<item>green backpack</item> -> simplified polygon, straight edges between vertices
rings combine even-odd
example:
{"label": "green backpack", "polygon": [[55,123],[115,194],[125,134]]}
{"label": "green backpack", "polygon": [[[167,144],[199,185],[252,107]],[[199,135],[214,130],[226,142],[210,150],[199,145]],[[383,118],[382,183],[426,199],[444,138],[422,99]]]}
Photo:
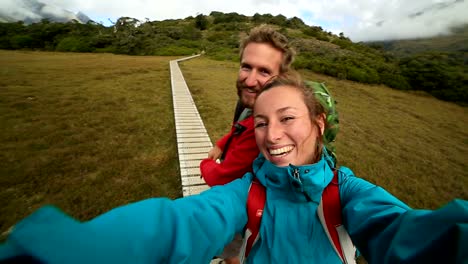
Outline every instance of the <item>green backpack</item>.
{"label": "green backpack", "polygon": [[326,119],[327,125],[324,131],[323,138],[323,142],[325,147],[327,151],[330,155],[333,160],[334,165],[336,165],[337,158],[336,158],[334,142],[335,142],[336,136],[339,130],[339,117],[337,112],[336,107],[337,102],[331,95],[324,83],[315,82],[311,81],[305,81],[306,86],[312,89],[315,96],[324,108],[326,112]]}

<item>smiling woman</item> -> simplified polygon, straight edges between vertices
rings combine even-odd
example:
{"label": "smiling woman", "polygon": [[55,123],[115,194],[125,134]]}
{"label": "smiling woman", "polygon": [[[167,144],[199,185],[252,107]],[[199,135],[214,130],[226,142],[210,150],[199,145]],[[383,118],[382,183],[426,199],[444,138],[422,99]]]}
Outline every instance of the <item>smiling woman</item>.
{"label": "smiling woman", "polygon": [[[286,166],[290,164],[299,165],[311,164],[317,162],[321,155],[322,143],[322,137],[325,127],[325,109],[315,100],[311,100],[313,97],[312,91],[296,79],[276,78],[268,83],[257,97],[257,101],[254,108],[255,128],[255,135],[257,144],[262,154],[273,163],[279,166]],[[283,89],[272,89],[280,87]]]}
{"label": "smiling woman", "polygon": [[198,195],[172,200],[164,198],[148,199],[117,208],[86,222],[78,222],[54,207],[44,207],[17,225],[6,242],[0,245],[0,260],[15,260],[24,256],[45,263],[207,263],[230,242],[235,234],[243,231],[248,221],[246,206],[250,188],[255,177],[266,190],[266,201],[263,209],[259,237],[245,260],[246,263],[343,263],[343,256],[336,251],[320,221],[318,214],[322,205],[324,211],[330,209],[321,203],[322,194],[329,184],[337,184],[339,189],[339,201],[343,226],[336,227],[341,231],[348,231],[353,243],[370,263],[465,263],[467,259],[464,250],[468,241],[468,201],[456,200],[436,211],[412,209],[382,188],[355,176],[349,168],[344,167],[336,168],[325,147],[318,151],[321,135],[327,127],[322,111],[310,110],[308,106],[317,106],[318,100],[304,95],[304,83],[295,77],[287,76],[273,80],[266,90],[258,96],[255,107],[257,141],[262,152],[253,164],[253,172],[225,185],[214,187]]}

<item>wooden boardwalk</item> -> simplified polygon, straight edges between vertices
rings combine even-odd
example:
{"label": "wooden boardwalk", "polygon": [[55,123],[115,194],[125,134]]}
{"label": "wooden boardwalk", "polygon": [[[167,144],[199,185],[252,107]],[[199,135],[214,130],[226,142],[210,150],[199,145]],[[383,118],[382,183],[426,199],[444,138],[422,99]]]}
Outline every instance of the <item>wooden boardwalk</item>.
{"label": "wooden boardwalk", "polygon": [[[178,65],[179,61],[191,59],[201,55],[196,55],[176,60],[170,61],[170,66],[172,93],[178,150],[179,164],[180,168],[183,197],[187,196],[197,194],[209,188],[201,177],[199,166],[202,159],[207,157],[207,153],[211,149],[212,144],[203,123],[181,71]],[[220,259],[216,258],[209,263],[211,264],[225,263]]]}
{"label": "wooden boardwalk", "polygon": [[196,55],[177,60],[170,61],[170,66],[172,93],[176,131],[179,161],[183,196],[187,196],[199,193],[209,188],[201,177],[199,166],[201,160],[207,157],[207,153],[211,149],[212,144],[189,90],[177,62],[200,56]]}

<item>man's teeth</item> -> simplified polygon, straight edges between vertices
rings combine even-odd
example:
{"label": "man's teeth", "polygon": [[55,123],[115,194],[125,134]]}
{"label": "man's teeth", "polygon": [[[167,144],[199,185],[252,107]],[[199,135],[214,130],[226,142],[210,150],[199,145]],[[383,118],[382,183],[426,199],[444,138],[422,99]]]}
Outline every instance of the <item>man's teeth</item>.
{"label": "man's teeth", "polygon": [[292,150],[293,148],[292,146],[288,146],[286,147],[285,147],[277,149],[270,149],[269,152],[271,155],[281,155],[288,152]]}

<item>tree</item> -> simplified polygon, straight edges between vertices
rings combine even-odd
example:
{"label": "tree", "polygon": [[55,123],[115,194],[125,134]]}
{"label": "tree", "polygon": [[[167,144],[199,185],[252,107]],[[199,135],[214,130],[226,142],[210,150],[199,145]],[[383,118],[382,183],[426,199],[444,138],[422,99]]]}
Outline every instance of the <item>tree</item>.
{"label": "tree", "polygon": [[270,23],[280,26],[286,26],[287,24],[287,18],[283,15],[278,15],[274,17],[270,20]]}
{"label": "tree", "polygon": [[195,17],[195,27],[201,30],[206,30],[208,27],[208,21],[204,15],[202,14],[200,14]]}
{"label": "tree", "polygon": [[287,20],[286,26],[292,28],[301,28],[305,26],[304,22],[299,18],[298,17],[294,17]]}

